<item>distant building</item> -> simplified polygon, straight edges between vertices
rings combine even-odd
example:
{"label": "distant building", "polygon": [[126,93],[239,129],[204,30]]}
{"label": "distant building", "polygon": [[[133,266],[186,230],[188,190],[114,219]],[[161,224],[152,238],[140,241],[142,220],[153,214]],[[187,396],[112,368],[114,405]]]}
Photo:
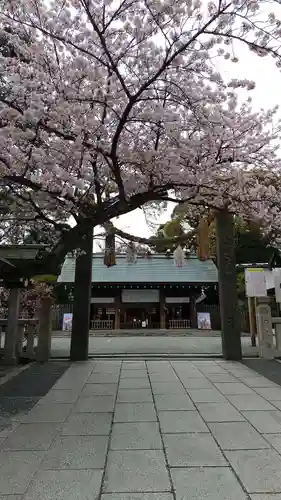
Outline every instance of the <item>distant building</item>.
{"label": "distant building", "polygon": [[[218,280],[217,268],[212,260],[201,261],[197,257],[192,255],[186,258],[182,267],[177,267],[173,258],[158,254],[154,254],[149,257],[139,256],[135,263],[129,263],[124,255],[116,255],[116,266],[107,268],[104,264],[104,254],[94,254],[92,269],[92,289],[90,323],[91,329],[128,329],[145,327],[158,329],[197,327],[196,303],[203,295],[203,289],[207,293],[208,289],[216,287]],[[75,257],[68,257],[64,262],[58,282],[68,285],[74,283],[75,263]]]}

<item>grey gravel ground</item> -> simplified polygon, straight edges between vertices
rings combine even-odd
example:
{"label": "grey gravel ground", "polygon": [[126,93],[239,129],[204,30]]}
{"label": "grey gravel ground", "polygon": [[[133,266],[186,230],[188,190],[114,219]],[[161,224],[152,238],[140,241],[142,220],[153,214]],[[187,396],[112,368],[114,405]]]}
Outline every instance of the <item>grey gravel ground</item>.
{"label": "grey gravel ground", "polygon": [[[91,356],[106,355],[118,355],[125,356],[130,354],[151,356],[156,355],[182,355],[213,356],[222,354],[221,340],[220,336],[191,336],[182,337],[170,336],[172,337],[163,336],[151,337],[153,336],[141,337],[134,336],[118,337],[98,337],[91,336],[89,339],[89,351]],[[69,357],[70,347],[70,338],[54,336],[52,340],[52,355],[58,357]],[[251,347],[250,337],[242,337],[241,341],[244,356],[250,356],[257,355],[258,349]]]}

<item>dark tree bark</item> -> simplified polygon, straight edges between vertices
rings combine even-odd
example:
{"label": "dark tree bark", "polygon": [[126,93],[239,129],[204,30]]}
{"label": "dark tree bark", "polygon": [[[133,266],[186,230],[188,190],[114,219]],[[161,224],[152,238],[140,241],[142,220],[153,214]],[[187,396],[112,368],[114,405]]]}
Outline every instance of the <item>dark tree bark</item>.
{"label": "dark tree bark", "polygon": [[70,359],[73,361],[84,361],[88,359],[89,333],[90,305],[92,277],[92,263],[93,241],[93,229],[90,227],[81,241],[79,247],[84,253],[76,258],[76,262],[74,288],[73,316],[70,353]]}
{"label": "dark tree bark", "polygon": [[217,241],[217,258],[219,281],[220,310],[221,314],[222,340],[222,349],[224,358],[228,360],[240,360],[242,357],[241,343],[240,322],[238,307],[238,302],[236,282],[236,269],[235,252],[233,216],[225,210],[217,213],[216,219]]}

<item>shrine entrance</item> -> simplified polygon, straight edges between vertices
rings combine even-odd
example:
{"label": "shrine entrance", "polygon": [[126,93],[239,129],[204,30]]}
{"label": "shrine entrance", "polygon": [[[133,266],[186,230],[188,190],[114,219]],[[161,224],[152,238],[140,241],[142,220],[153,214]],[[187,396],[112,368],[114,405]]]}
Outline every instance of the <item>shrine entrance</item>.
{"label": "shrine entrance", "polygon": [[149,328],[156,329],[160,328],[160,308],[159,304],[131,304],[130,306],[126,306],[121,314],[120,327],[122,329],[128,329],[132,328],[134,329],[145,328]]}

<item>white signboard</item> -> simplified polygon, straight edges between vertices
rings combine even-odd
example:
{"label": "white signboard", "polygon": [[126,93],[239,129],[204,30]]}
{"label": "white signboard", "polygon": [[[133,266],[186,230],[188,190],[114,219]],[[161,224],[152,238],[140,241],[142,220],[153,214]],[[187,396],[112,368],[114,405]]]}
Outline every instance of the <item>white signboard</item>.
{"label": "white signboard", "polygon": [[247,268],[245,271],[245,277],[246,295],[249,297],[267,297],[266,276],[263,268]]}
{"label": "white signboard", "polygon": [[90,302],[92,303],[90,304],[111,304],[115,302],[115,298],[113,297],[92,297]]}
{"label": "white signboard", "polygon": [[275,291],[275,298],[277,303],[281,303],[281,268],[274,268],[272,271],[273,275],[273,279]]}
{"label": "white signboard", "polygon": [[159,301],[159,290],[136,290],[133,289],[129,290],[122,290],[122,302],[125,303],[158,303]]}
{"label": "white signboard", "polygon": [[177,304],[190,303],[190,297],[166,297],[165,300],[166,303],[169,304]]}
{"label": "white signboard", "polygon": [[71,331],[72,329],[72,320],[73,314],[71,313],[65,313],[63,316],[63,321],[62,330],[65,331]]}
{"label": "white signboard", "polygon": [[198,312],[197,315],[197,319],[198,329],[207,330],[211,330],[211,322],[210,313],[208,312]]}

